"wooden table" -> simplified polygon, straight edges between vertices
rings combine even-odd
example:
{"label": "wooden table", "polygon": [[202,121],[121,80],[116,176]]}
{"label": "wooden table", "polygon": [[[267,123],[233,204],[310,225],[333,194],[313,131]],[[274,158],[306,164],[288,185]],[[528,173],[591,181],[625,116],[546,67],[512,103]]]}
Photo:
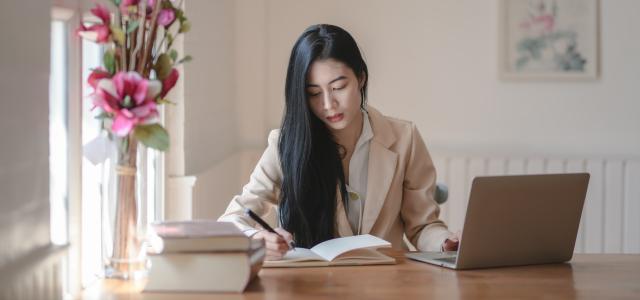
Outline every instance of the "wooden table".
{"label": "wooden table", "polygon": [[243,294],[208,294],[140,293],[144,283],[134,284],[120,281],[106,280],[84,292],[80,297],[88,299],[291,299],[399,299],[403,300],[418,299],[593,299],[640,299],[640,255],[613,255],[591,254],[575,255],[570,263],[560,264],[459,271],[455,271],[406,259],[401,251],[385,251],[398,259],[398,265],[281,269],[263,269]]}

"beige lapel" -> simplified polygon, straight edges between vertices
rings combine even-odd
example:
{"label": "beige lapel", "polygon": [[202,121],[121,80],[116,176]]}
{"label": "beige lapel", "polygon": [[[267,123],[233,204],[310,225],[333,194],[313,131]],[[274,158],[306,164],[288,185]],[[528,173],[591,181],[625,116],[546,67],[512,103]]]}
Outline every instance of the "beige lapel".
{"label": "beige lapel", "polygon": [[[378,216],[386,198],[396,169],[398,158],[398,154],[388,149],[395,141],[395,136],[392,131],[388,122],[382,114],[369,105],[367,109],[369,113],[372,129],[374,135],[370,145],[368,168],[367,193],[366,196],[362,224],[362,234],[366,234],[370,232]],[[347,227],[350,227],[347,221]],[[344,208],[342,210],[344,215]]]}

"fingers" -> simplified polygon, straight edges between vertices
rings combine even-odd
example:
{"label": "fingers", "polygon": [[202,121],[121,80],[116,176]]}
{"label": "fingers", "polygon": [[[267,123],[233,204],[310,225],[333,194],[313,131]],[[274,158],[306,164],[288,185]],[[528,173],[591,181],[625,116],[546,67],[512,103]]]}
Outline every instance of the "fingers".
{"label": "fingers", "polygon": [[459,242],[461,238],[460,230],[456,232],[451,234],[447,237],[447,241],[448,240],[455,242]]}
{"label": "fingers", "polygon": [[266,232],[259,232],[254,235],[254,238],[259,239],[263,239],[265,242],[266,247],[270,249],[278,249],[282,247],[288,248],[286,240],[284,239],[280,236],[274,233]]}
{"label": "fingers", "polygon": [[281,252],[284,254],[285,253],[289,250],[289,246],[288,245],[285,241],[281,239],[280,241],[276,242],[270,242],[265,240],[265,247],[269,250],[271,250]]}
{"label": "fingers", "polygon": [[275,233],[269,233],[265,235],[265,242],[270,243],[280,243],[278,242],[286,243],[286,240],[279,235]]}
{"label": "fingers", "polygon": [[266,250],[265,257],[266,260],[278,260],[282,259],[282,258],[288,250],[289,249],[287,245],[283,243],[276,244],[272,243],[266,243],[265,245]]}
{"label": "fingers", "polygon": [[444,239],[444,243],[442,243],[442,250],[447,251],[454,251],[458,250],[458,245],[460,245],[460,241],[457,236],[453,235],[452,235],[445,240]]}
{"label": "fingers", "polygon": [[287,244],[293,241],[293,235],[284,229],[279,227],[275,229],[274,230],[279,234],[286,240]]}
{"label": "fingers", "polygon": [[458,248],[459,244],[459,240],[452,240],[448,238],[449,239],[446,239],[443,245],[443,250],[448,251],[456,251]]}
{"label": "fingers", "polygon": [[461,234],[459,230],[455,233],[450,233],[448,237],[445,240],[442,245],[442,249],[445,251],[454,251],[458,250],[459,245],[461,237],[460,238]]}
{"label": "fingers", "polygon": [[285,240],[277,234],[265,230],[261,230],[263,231],[260,231],[254,235],[253,234],[253,238],[260,239],[264,239],[266,243],[267,242],[270,242],[275,243],[279,241],[281,241],[285,242]]}
{"label": "fingers", "polygon": [[265,260],[280,260],[289,249],[287,241],[282,237],[278,234],[266,231],[260,231],[252,237],[258,239],[262,239],[265,241],[266,255]]}

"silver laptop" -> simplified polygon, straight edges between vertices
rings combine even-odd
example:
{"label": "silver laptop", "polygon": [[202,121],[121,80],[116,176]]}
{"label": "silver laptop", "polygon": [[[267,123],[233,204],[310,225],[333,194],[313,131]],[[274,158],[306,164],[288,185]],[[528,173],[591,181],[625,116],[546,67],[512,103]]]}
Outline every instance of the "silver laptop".
{"label": "silver laptop", "polygon": [[557,263],[569,261],[572,257],[589,179],[589,173],[570,174],[521,175],[509,176],[476,177],[473,181],[460,244],[457,252],[414,252],[405,254],[408,258],[454,269],[469,269],[536,264]]}

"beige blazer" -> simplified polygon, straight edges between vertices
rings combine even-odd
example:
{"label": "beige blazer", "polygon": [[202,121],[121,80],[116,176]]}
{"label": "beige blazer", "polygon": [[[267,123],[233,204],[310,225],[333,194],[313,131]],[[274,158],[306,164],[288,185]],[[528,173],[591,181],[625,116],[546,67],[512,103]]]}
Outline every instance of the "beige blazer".
{"label": "beige blazer", "polygon": [[[436,175],[435,168],[425,145],[415,125],[410,122],[384,116],[372,106],[367,107],[374,136],[370,144],[367,190],[362,222],[362,234],[371,234],[387,240],[397,249],[406,249],[403,239],[403,233],[417,249],[424,251],[440,251],[443,243],[450,233],[444,223],[438,218],[439,208],[433,198],[435,189]],[[244,186],[242,194],[233,197],[260,215],[265,215],[273,205],[278,205],[282,173],[278,153],[278,144],[279,130],[272,130],[268,138],[268,146],[251,175],[249,183]],[[243,231],[255,227],[255,222],[242,214],[242,208],[232,200],[225,213],[218,220],[235,222]],[[336,231],[338,236],[353,236],[340,195],[337,193]]]}

